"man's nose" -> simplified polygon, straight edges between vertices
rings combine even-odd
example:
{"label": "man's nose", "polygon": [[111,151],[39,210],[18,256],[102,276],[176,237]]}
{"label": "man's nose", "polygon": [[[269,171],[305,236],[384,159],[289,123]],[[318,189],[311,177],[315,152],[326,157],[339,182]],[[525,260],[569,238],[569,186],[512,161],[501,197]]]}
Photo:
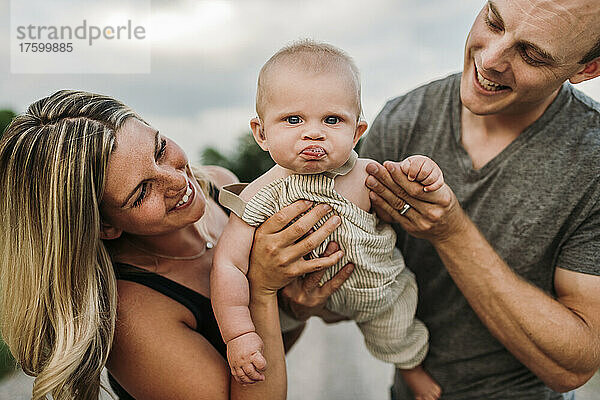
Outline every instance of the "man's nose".
{"label": "man's nose", "polygon": [[509,49],[507,41],[502,38],[492,40],[480,51],[480,63],[479,68],[488,71],[505,72],[509,67],[508,51]]}

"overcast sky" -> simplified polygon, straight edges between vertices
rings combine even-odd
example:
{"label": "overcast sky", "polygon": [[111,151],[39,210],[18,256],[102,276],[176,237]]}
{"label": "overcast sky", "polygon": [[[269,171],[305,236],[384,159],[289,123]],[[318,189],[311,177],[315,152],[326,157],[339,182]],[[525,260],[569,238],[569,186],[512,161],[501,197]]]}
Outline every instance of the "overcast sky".
{"label": "overcast sky", "polygon": [[[255,84],[259,68],[278,48],[296,39],[307,37],[328,42],[344,49],[354,58],[361,71],[365,117],[370,123],[387,100],[429,81],[461,70],[464,41],[474,17],[484,4],[484,0],[371,0],[367,1],[329,0],[290,1],[286,0],[254,0],[152,1],[148,31],[151,42],[151,74],[10,74],[9,50],[10,0],[0,0],[0,41],[5,57],[0,58],[0,108],[11,108],[20,113],[33,101],[62,88],[81,89],[110,95],[124,101],[162,132],[179,142],[192,159],[197,159],[201,148],[209,144],[225,151],[235,146],[237,136],[248,133],[248,122],[254,113]],[[596,100],[600,100],[600,78],[577,86]],[[121,11],[135,16],[136,2],[123,0]],[[61,0],[73,2],[74,6],[103,4],[92,0]],[[68,15],[70,9],[58,9],[57,13]],[[17,0],[34,4],[41,1]]]}

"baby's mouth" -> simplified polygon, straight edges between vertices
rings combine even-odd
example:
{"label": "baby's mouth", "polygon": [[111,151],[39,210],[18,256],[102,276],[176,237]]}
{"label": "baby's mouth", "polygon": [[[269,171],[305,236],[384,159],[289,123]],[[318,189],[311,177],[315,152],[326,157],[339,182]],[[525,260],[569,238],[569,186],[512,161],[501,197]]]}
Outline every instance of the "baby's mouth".
{"label": "baby's mouth", "polygon": [[320,146],[309,146],[302,150],[300,154],[306,158],[316,160],[316,159],[320,159],[326,156],[327,153],[326,153],[325,149]]}

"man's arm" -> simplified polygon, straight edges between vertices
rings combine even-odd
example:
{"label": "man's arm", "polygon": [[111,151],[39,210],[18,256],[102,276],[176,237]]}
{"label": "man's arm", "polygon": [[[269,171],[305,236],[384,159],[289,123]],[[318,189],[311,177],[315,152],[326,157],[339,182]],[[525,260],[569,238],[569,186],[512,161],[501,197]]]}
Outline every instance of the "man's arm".
{"label": "man's arm", "polygon": [[[373,205],[382,218],[399,223],[411,235],[429,240],[433,244],[451,276],[478,316],[496,338],[516,357],[552,389],[564,392],[582,385],[593,375],[600,365],[600,277],[572,272],[557,268],[555,277],[556,299],[517,276],[495,251],[463,211],[450,188],[446,185],[434,192],[425,193],[419,184],[409,181],[400,170],[398,163],[386,162],[384,167],[373,162],[367,169],[373,176],[366,180],[372,191],[371,198]],[[412,206],[403,216],[398,212],[407,201]]]}
{"label": "man's arm", "polygon": [[518,359],[551,388],[559,392],[565,392],[583,385],[600,367],[600,277],[557,268],[555,276],[556,299],[519,277],[497,254],[471,222],[464,232],[434,244],[449,273],[473,309],[492,334]]}

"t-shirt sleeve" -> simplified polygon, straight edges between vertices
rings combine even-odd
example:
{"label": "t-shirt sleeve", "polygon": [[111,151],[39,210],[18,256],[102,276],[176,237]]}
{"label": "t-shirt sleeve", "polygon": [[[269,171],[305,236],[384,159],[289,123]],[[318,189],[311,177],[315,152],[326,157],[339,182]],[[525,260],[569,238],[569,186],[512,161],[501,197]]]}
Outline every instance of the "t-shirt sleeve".
{"label": "t-shirt sleeve", "polygon": [[596,202],[594,208],[561,247],[557,262],[558,267],[578,272],[596,275],[600,275],[600,202]]}

